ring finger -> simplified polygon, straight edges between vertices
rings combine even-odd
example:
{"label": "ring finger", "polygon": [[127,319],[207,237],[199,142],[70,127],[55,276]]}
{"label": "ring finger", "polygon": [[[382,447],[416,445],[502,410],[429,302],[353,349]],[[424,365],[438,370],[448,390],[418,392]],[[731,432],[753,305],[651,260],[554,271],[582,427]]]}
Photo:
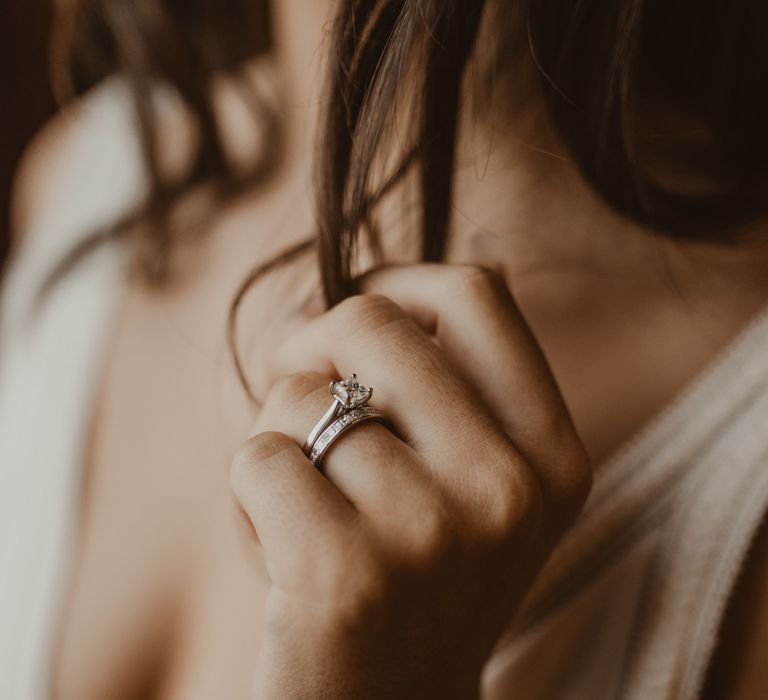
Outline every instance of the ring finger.
{"label": "ring finger", "polygon": [[[399,521],[399,509],[413,513],[413,500],[430,489],[430,482],[419,455],[385,426],[375,421],[365,421],[351,427],[331,445],[323,456],[321,469],[324,474],[364,517],[380,522]],[[328,388],[330,377],[316,372],[304,372],[289,375],[278,380],[268,396],[257,421],[257,432],[272,430],[282,432],[301,445],[332,401]]]}

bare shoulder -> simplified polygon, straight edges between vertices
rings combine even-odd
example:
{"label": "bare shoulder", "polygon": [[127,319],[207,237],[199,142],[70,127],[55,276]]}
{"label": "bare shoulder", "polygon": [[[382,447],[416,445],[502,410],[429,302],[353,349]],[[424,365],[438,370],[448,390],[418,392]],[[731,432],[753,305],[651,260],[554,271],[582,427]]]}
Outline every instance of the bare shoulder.
{"label": "bare shoulder", "polygon": [[80,105],[78,104],[54,115],[37,133],[24,152],[17,168],[13,183],[11,215],[12,219],[12,235],[17,239],[25,233],[34,220],[34,213],[36,209],[45,198],[45,193],[50,192],[56,179],[55,172],[63,169],[66,163],[66,145],[80,114]]}
{"label": "bare shoulder", "polygon": [[[146,180],[135,121],[134,108],[128,88],[120,78],[110,78],[64,108],[46,123],[29,145],[21,160],[14,179],[12,209],[12,228],[17,239],[41,228],[61,231],[90,229],[100,224],[114,220],[124,212],[133,208],[143,195]],[[177,103],[160,95],[165,122],[172,123],[174,128],[163,130],[176,138],[164,138],[163,142],[169,150],[184,151],[182,140],[187,137],[186,121]],[[52,218],[56,223],[55,228],[47,225]]]}
{"label": "bare shoulder", "polygon": [[765,518],[752,546],[729,605],[722,627],[718,647],[712,661],[703,697],[712,699],[728,697],[732,700],[745,700],[762,696],[768,686],[768,588],[768,518]]}

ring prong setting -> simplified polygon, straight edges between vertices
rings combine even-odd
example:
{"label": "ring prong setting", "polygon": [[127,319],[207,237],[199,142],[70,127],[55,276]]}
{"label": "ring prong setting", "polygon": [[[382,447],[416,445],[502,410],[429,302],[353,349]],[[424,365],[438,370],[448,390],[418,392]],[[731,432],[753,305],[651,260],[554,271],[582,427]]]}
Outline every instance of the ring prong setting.
{"label": "ring prong setting", "polygon": [[371,399],[373,392],[372,388],[366,387],[359,382],[356,374],[352,374],[348,379],[330,382],[330,393],[341,405],[345,411],[349,411],[360,406],[364,405]]}

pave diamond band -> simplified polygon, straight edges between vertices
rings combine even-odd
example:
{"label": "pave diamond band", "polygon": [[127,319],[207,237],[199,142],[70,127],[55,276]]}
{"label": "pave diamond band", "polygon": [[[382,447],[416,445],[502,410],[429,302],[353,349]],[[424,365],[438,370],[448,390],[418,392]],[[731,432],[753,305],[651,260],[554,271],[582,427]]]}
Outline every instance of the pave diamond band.
{"label": "pave diamond band", "polygon": [[317,466],[324,455],[337,439],[346,431],[358,424],[372,420],[386,424],[387,420],[382,412],[370,406],[362,406],[345,413],[326,428],[314,443],[308,455],[313,464]]}
{"label": "pave diamond band", "polygon": [[374,390],[360,383],[356,374],[352,374],[348,379],[332,381],[329,386],[329,392],[332,398],[331,405],[309,434],[302,448],[306,456],[317,466],[325,453],[341,434],[358,423],[373,420],[387,424],[386,417],[378,410],[368,405]]}

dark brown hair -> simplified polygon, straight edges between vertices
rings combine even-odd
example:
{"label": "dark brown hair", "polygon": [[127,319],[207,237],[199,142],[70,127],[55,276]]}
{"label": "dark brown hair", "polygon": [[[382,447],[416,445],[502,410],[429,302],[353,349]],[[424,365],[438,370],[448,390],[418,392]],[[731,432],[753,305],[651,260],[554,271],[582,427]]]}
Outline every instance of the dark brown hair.
{"label": "dark brown hair", "polygon": [[[354,259],[363,235],[374,251],[381,249],[372,211],[380,195],[410,168],[417,168],[421,189],[420,257],[435,262],[443,257],[449,232],[456,141],[468,64],[485,32],[493,33],[492,71],[495,91],[515,80],[522,55],[533,63],[555,127],[584,177],[611,206],[657,232],[671,236],[728,242],[738,239],[739,230],[768,209],[768,5],[762,0],[429,0],[341,0],[338,7],[330,38],[327,108],[318,157],[317,233],[313,238],[258,269],[244,283],[233,310],[249,286],[266,271],[317,244],[326,302],[331,306],[354,291]],[[70,34],[70,60],[76,93],[113,71],[123,73],[135,94],[153,192],[140,214],[153,221],[154,248],[147,267],[166,260],[170,243],[163,222],[171,207],[193,183],[215,182],[223,193],[238,188],[221,186],[232,181],[211,104],[210,83],[217,71],[234,69],[245,57],[271,50],[267,0],[79,0]],[[197,121],[201,138],[194,166],[182,182],[165,183],[157,169],[148,87],[157,79],[176,87]],[[407,102],[417,125],[392,173],[381,172],[382,162],[391,162],[393,113]],[[653,176],[652,157],[697,174],[708,186],[696,192],[676,189]],[[268,171],[268,157],[256,171],[261,177]]]}
{"label": "dark brown hair", "polygon": [[[134,234],[141,271],[147,280],[162,284],[168,277],[174,229],[170,222],[176,206],[193,190],[209,185],[216,200],[226,200],[266,177],[279,155],[280,141],[273,108],[251,89],[239,71],[245,61],[271,51],[270,5],[268,0],[100,0],[69,0],[57,18],[52,45],[53,83],[63,103],[80,96],[106,78],[117,74],[125,81],[132,97],[144,165],[149,178],[149,195],[138,209],[108,228],[95,233],[67,257],[51,279],[59,277],[93,247],[110,238]],[[223,75],[238,82],[256,121],[270,134],[262,140],[265,147],[245,171],[232,163],[223,144],[222,132],[214,102],[213,83]],[[191,121],[197,139],[187,172],[170,178],[162,164],[157,101],[152,97],[159,85],[171,87]]]}
{"label": "dark brown hair", "polygon": [[[319,209],[320,254],[327,300],[331,305],[353,290],[349,263],[366,205],[367,184],[397,91],[413,65],[418,73],[408,78],[420,100],[420,128],[414,136],[422,187],[422,257],[438,261],[444,252],[449,226],[451,185],[461,79],[478,36],[482,10],[493,14],[490,31],[500,33],[495,61],[499,87],[514,79],[521,48],[527,49],[538,70],[553,122],[587,181],[611,206],[660,233],[687,238],[731,241],[740,228],[768,209],[768,45],[768,6],[760,0],[725,3],[715,0],[486,0],[374,0],[341,3],[334,34],[328,119],[325,129]],[[651,155],[693,173],[709,184],[704,192],[677,191],[654,178]],[[684,124],[676,130],[669,126],[673,119]]]}

